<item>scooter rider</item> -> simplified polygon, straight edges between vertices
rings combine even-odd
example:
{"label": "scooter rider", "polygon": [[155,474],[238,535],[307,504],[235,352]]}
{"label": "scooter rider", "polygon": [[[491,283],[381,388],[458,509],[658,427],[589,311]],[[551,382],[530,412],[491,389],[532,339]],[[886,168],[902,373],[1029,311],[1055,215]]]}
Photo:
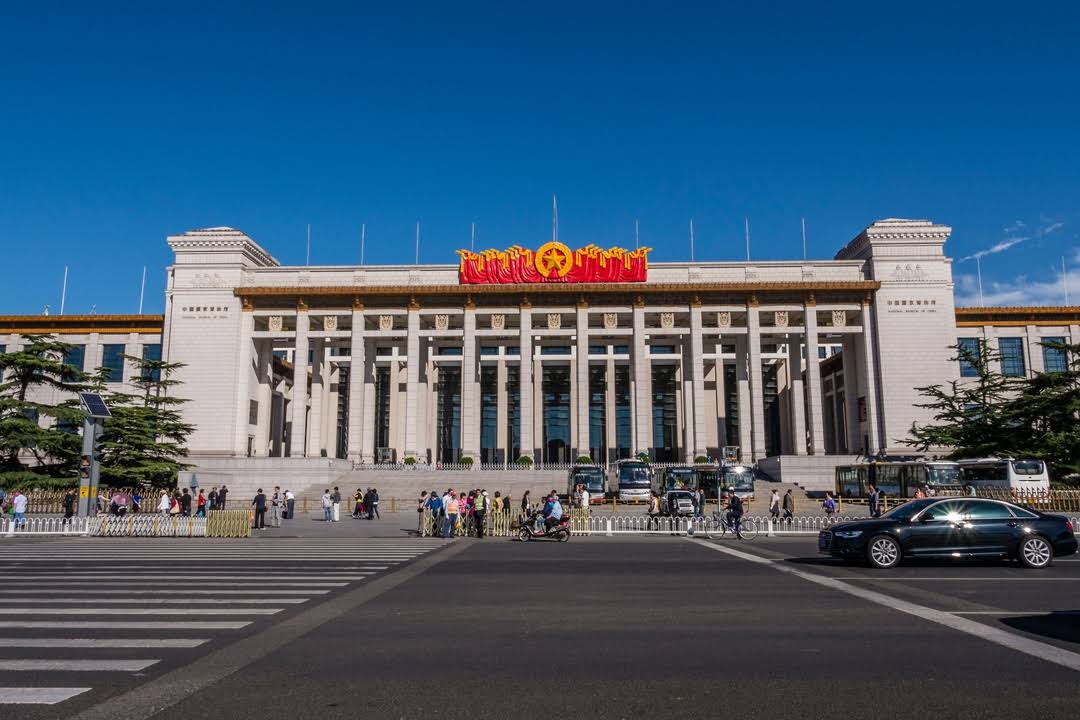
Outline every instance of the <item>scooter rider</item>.
{"label": "scooter rider", "polygon": [[543,511],[545,533],[549,531],[559,523],[563,516],[563,509],[557,495],[553,492],[548,498],[544,506]]}

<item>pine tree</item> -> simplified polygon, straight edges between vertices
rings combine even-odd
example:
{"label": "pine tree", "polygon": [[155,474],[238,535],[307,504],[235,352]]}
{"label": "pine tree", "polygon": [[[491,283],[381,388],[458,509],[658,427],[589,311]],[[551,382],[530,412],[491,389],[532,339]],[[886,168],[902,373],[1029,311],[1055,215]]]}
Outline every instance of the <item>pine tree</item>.
{"label": "pine tree", "polygon": [[933,449],[948,448],[954,459],[1010,454],[1020,448],[1014,423],[1021,422],[1010,410],[1009,403],[1019,392],[1023,379],[1003,376],[993,368],[1000,362],[1000,354],[981,338],[976,353],[961,345],[953,346],[957,354],[952,360],[971,366],[975,376],[952,381],[946,385],[936,384],[915,389],[929,401],[915,405],[933,411],[934,423],[921,426],[913,423],[909,439],[900,441],[923,452]]}
{"label": "pine tree", "polygon": [[[69,486],[74,480],[81,441],[78,431],[84,415],[74,394],[82,389],[85,378],[81,370],[65,361],[73,346],[46,335],[24,336],[25,343],[20,350],[0,354],[0,420],[0,484],[10,488],[22,487]],[[60,397],[59,402],[46,402],[51,396]],[[51,419],[44,427],[39,422],[40,418]]]}
{"label": "pine tree", "polygon": [[[175,485],[178,472],[191,466],[181,462],[187,456],[186,439],[194,427],[182,421],[178,408],[188,400],[170,395],[170,391],[182,383],[173,377],[182,364],[125,355],[124,359],[135,367],[129,383],[136,389],[133,393],[111,392],[106,398],[113,416],[105,422],[101,443],[102,458],[101,475],[103,484],[124,487],[146,486],[171,487]],[[105,378],[100,374],[94,378],[99,384]]]}

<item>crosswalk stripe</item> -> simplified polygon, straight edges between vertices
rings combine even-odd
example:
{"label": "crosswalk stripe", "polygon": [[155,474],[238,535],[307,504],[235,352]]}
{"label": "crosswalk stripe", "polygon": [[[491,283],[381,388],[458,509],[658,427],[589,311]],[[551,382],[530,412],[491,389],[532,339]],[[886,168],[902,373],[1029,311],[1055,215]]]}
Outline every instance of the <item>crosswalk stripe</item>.
{"label": "crosswalk stripe", "polygon": [[171,621],[165,626],[159,621],[149,622],[135,621],[17,621],[0,620],[0,629],[98,629],[121,630],[153,630],[160,631],[164,629],[172,631],[179,630],[232,630],[241,629],[252,624],[252,621]]}
{"label": "crosswalk stripe", "polygon": [[[266,590],[260,589],[238,590],[227,589],[211,590],[203,590],[183,588],[182,590],[148,590],[138,589],[139,595],[173,595],[180,591],[187,595],[289,595],[293,596],[304,595],[320,595],[330,593],[329,589]],[[134,592],[129,589],[82,589],[50,588],[48,592],[52,595],[100,595],[123,594]],[[30,589],[6,589],[0,588],[0,596],[9,595],[31,595],[38,594],[42,590]]]}
{"label": "crosswalk stripe", "polygon": [[[251,581],[287,579],[302,580],[306,579],[317,580],[360,580],[374,573],[332,574],[241,574],[213,575],[149,574],[138,573],[131,576],[137,578],[161,580],[209,580],[246,579]],[[23,573],[18,576],[25,580],[37,579],[46,580],[53,580],[66,578],[85,579],[104,575],[115,576],[115,572],[109,571],[105,571],[101,573],[39,574]]]}
{"label": "crosswalk stripe", "polygon": [[95,660],[71,659],[56,660],[46,659],[19,659],[15,660],[0,660],[0,670],[11,671],[102,671],[137,672],[158,663],[159,659]]}
{"label": "crosswalk stripe", "polygon": [[127,638],[26,638],[0,637],[0,647],[7,648],[84,648],[88,649],[105,648],[194,648],[206,643],[210,639],[200,638]]}
{"label": "crosswalk stripe", "polygon": [[[100,587],[104,585],[112,586],[147,585],[158,587],[162,584],[159,580],[123,580],[119,581],[101,578],[93,580],[76,581],[68,580],[41,580],[37,581],[23,580],[3,580],[5,586],[85,586]],[[275,581],[275,587],[338,588],[348,586],[349,582],[293,582]],[[230,582],[219,581],[215,582],[200,582],[199,587],[249,587],[253,586],[253,581],[241,582]]]}
{"label": "crosswalk stripe", "polygon": [[55,704],[89,691],[90,687],[0,687],[0,704]]}
{"label": "crosswalk stripe", "polygon": [[[133,598],[95,598],[92,602],[100,604],[137,604],[148,605],[171,604],[199,605],[216,604],[284,604],[299,604],[307,602],[308,598],[239,598],[217,599],[191,597],[157,598],[131,597]],[[0,597],[0,603],[22,603],[29,602],[38,603],[69,604],[74,603],[83,604],[88,602],[84,599],[70,598],[35,598],[31,597],[7,598]],[[4,612],[4,607],[0,606],[0,612]]]}
{"label": "crosswalk stripe", "polygon": [[[17,607],[15,608],[0,608],[0,616],[7,615],[190,615],[192,611],[185,608],[104,608],[94,607],[72,608],[45,608]],[[280,612],[285,608],[252,608],[248,609],[226,608],[207,608],[197,610],[202,615],[271,615]]]}

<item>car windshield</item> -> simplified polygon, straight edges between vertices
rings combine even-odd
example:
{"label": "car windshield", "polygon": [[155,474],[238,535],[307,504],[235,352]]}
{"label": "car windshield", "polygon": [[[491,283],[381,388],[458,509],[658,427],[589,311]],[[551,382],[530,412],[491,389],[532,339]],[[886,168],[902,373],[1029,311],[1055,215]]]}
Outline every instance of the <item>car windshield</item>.
{"label": "car windshield", "polygon": [[583,484],[588,492],[601,492],[603,489],[603,472],[598,468],[588,468],[575,471],[573,479],[573,484]]}
{"label": "car windshield", "polygon": [[911,500],[894,508],[883,515],[882,517],[899,520],[910,520],[916,513],[937,501],[931,498]]}
{"label": "car windshield", "polygon": [[739,466],[724,469],[724,485],[730,487],[734,487],[736,492],[751,491],[754,489],[754,479],[753,472],[750,468]]}
{"label": "car windshield", "polygon": [[928,479],[930,485],[956,485],[960,484],[961,476],[959,465],[927,465]]}
{"label": "car windshield", "polygon": [[621,487],[639,487],[646,488],[650,487],[650,483],[648,470],[646,466],[642,464],[640,465],[624,465],[620,467],[619,474],[619,483]]}
{"label": "car windshield", "polygon": [[1043,471],[1042,462],[1037,460],[1024,460],[1020,461],[1012,461],[1013,472],[1017,475],[1041,475]]}
{"label": "car windshield", "polygon": [[668,489],[696,489],[697,485],[697,476],[695,470],[688,468],[671,468],[666,471],[665,478],[665,483]]}

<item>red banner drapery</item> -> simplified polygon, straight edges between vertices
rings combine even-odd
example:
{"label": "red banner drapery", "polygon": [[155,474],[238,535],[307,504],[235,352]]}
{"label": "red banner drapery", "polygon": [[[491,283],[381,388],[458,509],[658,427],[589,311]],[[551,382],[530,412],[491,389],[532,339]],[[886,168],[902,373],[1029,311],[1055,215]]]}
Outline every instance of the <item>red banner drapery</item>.
{"label": "red banner drapery", "polygon": [[631,251],[616,247],[605,250],[593,244],[573,251],[563,243],[553,241],[543,245],[535,252],[519,246],[513,246],[503,251],[489,249],[478,253],[466,250],[456,251],[461,259],[459,276],[461,284],[587,283],[646,282],[650,248],[644,247]]}

